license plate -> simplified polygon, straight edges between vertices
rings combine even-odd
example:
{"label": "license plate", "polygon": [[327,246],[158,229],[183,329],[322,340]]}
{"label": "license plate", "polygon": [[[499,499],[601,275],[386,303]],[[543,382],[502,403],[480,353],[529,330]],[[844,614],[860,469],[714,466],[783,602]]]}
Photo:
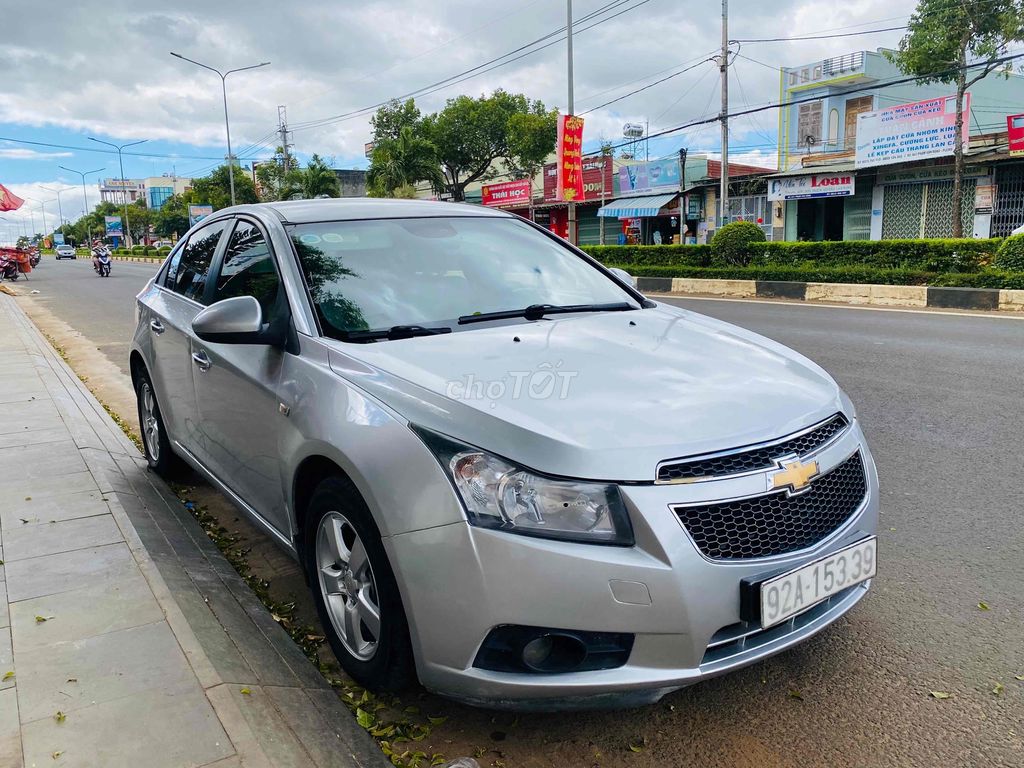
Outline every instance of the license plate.
{"label": "license plate", "polygon": [[870,537],[789,572],[763,582],[760,587],[761,625],[766,628],[779,624],[844,589],[872,578],[876,572],[876,537]]}

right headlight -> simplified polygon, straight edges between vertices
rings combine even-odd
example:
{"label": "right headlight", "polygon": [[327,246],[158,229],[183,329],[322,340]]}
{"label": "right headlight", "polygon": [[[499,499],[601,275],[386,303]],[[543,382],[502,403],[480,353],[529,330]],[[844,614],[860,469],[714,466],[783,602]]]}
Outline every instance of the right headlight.
{"label": "right headlight", "polygon": [[617,486],[612,484],[551,478],[521,468],[479,449],[464,445],[422,429],[417,432],[449,473],[473,525],[533,536],[577,542],[632,546],[634,539],[627,512]]}

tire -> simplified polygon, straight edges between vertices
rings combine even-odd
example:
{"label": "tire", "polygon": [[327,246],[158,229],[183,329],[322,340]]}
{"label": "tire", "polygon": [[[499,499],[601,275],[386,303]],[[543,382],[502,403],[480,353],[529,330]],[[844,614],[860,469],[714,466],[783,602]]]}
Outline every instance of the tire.
{"label": "tire", "polygon": [[180,476],[184,467],[183,462],[172,450],[152,384],[147,372],[143,369],[139,372],[136,388],[139,421],[145,458],[151,470],[165,479],[175,479]]}
{"label": "tire", "polygon": [[[350,481],[340,476],[321,481],[314,492],[307,510],[304,531],[304,558],[314,601],[328,640],[344,671],[362,686],[375,691],[399,691],[413,682],[415,675],[408,625],[397,584],[382,543],[380,533],[364,501]],[[358,543],[366,556],[360,559]]]}

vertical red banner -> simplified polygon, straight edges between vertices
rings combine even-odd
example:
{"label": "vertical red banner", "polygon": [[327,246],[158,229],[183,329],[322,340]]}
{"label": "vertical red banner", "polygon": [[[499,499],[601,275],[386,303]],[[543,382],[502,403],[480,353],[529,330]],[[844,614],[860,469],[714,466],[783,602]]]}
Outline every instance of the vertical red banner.
{"label": "vertical red banner", "polygon": [[561,115],[559,120],[557,148],[558,160],[557,189],[557,199],[564,201],[574,201],[583,199],[584,191],[582,153],[584,120],[580,117],[571,115]]}

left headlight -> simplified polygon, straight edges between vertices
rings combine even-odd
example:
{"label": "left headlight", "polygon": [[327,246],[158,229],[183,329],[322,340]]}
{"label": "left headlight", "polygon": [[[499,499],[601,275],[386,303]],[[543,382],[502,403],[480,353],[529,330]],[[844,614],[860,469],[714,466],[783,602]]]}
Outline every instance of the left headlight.
{"label": "left headlight", "polygon": [[545,477],[519,467],[479,449],[461,444],[418,427],[417,432],[448,472],[465,507],[471,524],[525,535],[586,543],[633,546],[634,538],[623,500],[616,485]]}

